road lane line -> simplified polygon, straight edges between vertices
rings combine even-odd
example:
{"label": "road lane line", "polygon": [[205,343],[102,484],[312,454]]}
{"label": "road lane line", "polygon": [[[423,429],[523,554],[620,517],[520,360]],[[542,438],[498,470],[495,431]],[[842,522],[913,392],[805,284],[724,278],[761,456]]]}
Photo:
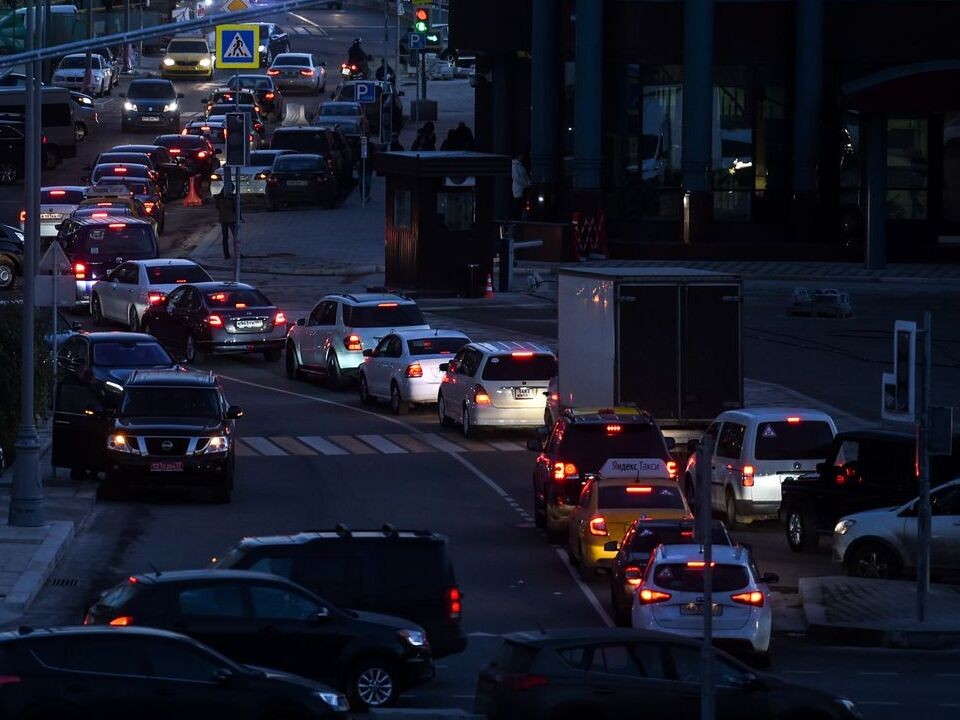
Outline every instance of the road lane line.
{"label": "road lane line", "polygon": [[305,17],[293,12],[288,12],[288,14],[310,25],[315,28],[319,31],[322,36],[327,36],[328,34],[327,30],[317,23]]}
{"label": "road lane line", "polygon": [[568,571],[571,577],[584,594],[587,600],[593,607],[605,624],[609,627],[613,627],[614,623],[609,615],[589,586],[578,577],[572,565],[568,562],[565,551],[559,547],[554,548],[561,561]]}
{"label": "road lane line", "polygon": [[277,445],[292,455],[303,456],[314,456],[318,453],[313,449],[304,445],[293,438],[282,436],[270,436],[270,441]]}
{"label": "road lane line", "polygon": [[332,435],[327,438],[332,442],[344,448],[353,454],[374,454],[378,451],[349,435]]}
{"label": "road lane line", "polygon": [[410,435],[402,434],[384,434],[386,438],[401,446],[410,452],[414,453],[435,452],[435,449],[417,440]]}
{"label": "road lane line", "polygon": [[243,437],[243,441],[262,455],[267,456],[284,456],[288,453],[275,445],[264,437]]}
{"label": "road lane line", "polygon": [[527,447],[522,447],[517,443],[509,441],[488,441],[488,444],[494,448],[501,451],[516,451],[527,450]]}
{"label": "road lane line", "polygon": [[357,437],[364,442],[370,445],[377,450],[385,454],[407,454],[406,450],[381,436],[374,434],[358,434]]}
{"label": "road lane line", "polygon": [[466,451],[466,449],[456,444],[451,442],[440,436],[432,433],[423,433],[419,438],[437,449],[449,453],[461,453]]}
{"label": "road lane line", "polygon": [[324,455],[347,455],[347,451],[329,442],[325,438],[314,436],[298,436],[297,439]]}
{"label": "road lane line", "polygon": [[471,440],[459,437],[449,439],[450,442],[467,450],[473,452],[491,452],[495,450],[487,443],[474,440]]}
{"label": "road lane line", "polygon": [[897,676],[901,674],[901,673],[893,671],[858,671],[857,675],[866,676]]}

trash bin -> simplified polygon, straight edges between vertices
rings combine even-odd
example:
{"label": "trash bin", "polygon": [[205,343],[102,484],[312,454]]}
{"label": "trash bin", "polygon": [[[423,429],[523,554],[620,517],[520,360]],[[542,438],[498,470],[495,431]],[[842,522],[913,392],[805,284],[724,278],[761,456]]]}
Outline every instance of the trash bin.
{"label": "trash bin", "polygon": [[465,265],[464,282],[462,292],[463,297],[468,298],[477,298],[482,297],[484,290],[484,279],[481,273],[481,269],[479,264],[469,264]]}

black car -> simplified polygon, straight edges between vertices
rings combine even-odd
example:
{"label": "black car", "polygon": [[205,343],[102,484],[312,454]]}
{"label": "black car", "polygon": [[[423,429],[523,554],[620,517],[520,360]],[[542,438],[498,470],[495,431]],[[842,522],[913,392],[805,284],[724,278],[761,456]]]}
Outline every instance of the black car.
{"label": "black car", "polygon": [[275,130],[271,139],[270,149],[289,149],[300,153],[313,154],[322,156],[331,172],[336,176],[339,192],[346,192],[353,186],[352,173],[352,157],[344,153],[341,146],[333,136],[333,131],[322,127],[282,127]]}
{"label": "black car", "polygon": [[178,93],[171,80],[139,78],[132,80],[126,92],[119,95],[124,99],[121,121],[121,130],[126,133],[135,128],[165,128],[176,130],[180,128],[180,113],[179,100],[184,97],[183,93]]}
{"label": "black car", "polygon": [[350,717],[346,698],[328,686],[278,671],[241,665],[186,636],[160,630],[144,628],[61,627],[45,629],[22,628],[0,634],[0,655],[3,659],[3,680],[0,684],[0,709],[6,720],[37,720],[41,718],[99,718],[117,720],[134,717],[140,720],[207,720],[211,718],[229,718],[239,720],[291,717],[315,720]]}
{"label": "black car", "polygon": [[186,570],[132,576],[100,597],[86,615],[85,624],[132,624],[166,628],[182,628],[182,632],[240,662],[271,667],[311,677],[345,689],[354,708],[393,705],[402,690],[433,677],[432,659],[424,631],[413,623],[388,616],[339,609],[330,602],[279,576],[256,572],[225,570]]}
{"label": "black car", "polygon": [[[808,552],[816,549],[821,535],[830,535],[841,517],[870,509],[900,506],[918,495],[915,448],[916,442],[914,434],[876,430],[862,430],[837,433],[826,461],[817,465],[817,472],[781,482],[780,518],[784,520],[787,543],[794,552]],[[931,488],[960,476],[960,436],[954,436],[952,455],[930,456]]]}
{"label": "black car", "polygon": [[25,142],[23,121],[0,120],[0,185],[13,184],[24,175]]}
{"label": "black car", "polygon": [[[641,583],[644,571],[652,551],[661,544],[685,544],[697,542],[695,520],[673,520],[637,519],[628,526],[610,568],[611,606],[616,624],[622,627],[630,627],[633,593]],[[713,521],[711,540],[714,545],[733,545],[722,521]]]}
{"label": "black car", "polygon": [[235,89],[224,87],[213,91],[209,97],[201,98],[201,103],[204,107],[204,115],[217,114],[222,113],[211,113],[210,110],[215,106],[219,104],[225,105],[235,103],[242,105],[251,105],[259,107],[255,93],[251,90],[245,89],[241,89],[238,93]]}
{"label": "black car", "polygon": [[[688,720],[700,719],[701,643],[674,635],[632,630],[591,628],[517,633],[506,637],[495,660],[479,673],[474,710],[492,720],[573,720],[583,718],[636,717],[640,708],[644,716]],[[715,717],[719,720],[809,718],[828,720],[855,720],[862,717],[852,702],[821,691],[789,683],[770,675],[761,675],[722,651],[714,650],[713,667],[716,674]]]}
{"label": "black car", "polygon": [[107,418],[105,478],[98,490],[99,499],[112,499],[137,486],[175,487],[190,490],[198,488],[209,489],[215,503],[228,503],[233,495],[235,420],[243,414],[240,408],[228,405],[218,380],[212,372],[189,371],[182,369],[137,370],[126,380],[117,410],[105,410],[96,414]]}
{"label": "black car", "polygon": [[230,77],[227,87],[235,90],[238,84],[240,88],[252,90],[263,113],[275,121],[282,119],[284,114],[284,105],[283,96],[272,77],[266,75],[252,74],[238,74]]}
{"label": "black car", "polygon": [[278,536],[246,537],[213,563],[215,568],[251,570],[281,575],[315,592],[340,607],[376,612],[408,619],[425,628],[433,657],[437,658],[460,652],[467,646],[467,639],[461,626],[463,596],[456,581],[447,538],[429,531],[399,530],[387,525],[378,530],[351,530],[342,525],[334,529]]}
{"label": "black car", "polygon": [[[145,167],[149,170],[149,174],[145,175],[141,172],[135,173],[139,177],[147,176],[155,180],[159,188],[165,197],[167,196],[167,174],[158,167],[153,156],[145,152],[121,151],[112,149],[99,154],[91,165],[85,166],[85,170],[93,172],[98,166],[110,164],[124,167],[129,166],[138,166]],[[89,177],[82,177],[80,181],[90,184],[94,184]]]}
{"label": "black car", "polygon": [[165,185],[167,197],[173,199],[187,196],[190,173],[177,162],[167,147],[149,144],[115,146],[107,152],[112,153],[141,153],[147,155],[152,161],[155,169],[160,173]]}
{"label": "black car", "polygon": [[11,289],[17,276],[22,276],[23,268],[23,256],[25,244],[23,233],[16,228],[0,223],[0,290]]}
{"label": "black car", "polygon": [[289,52],[290,48],[290,43],[288,35],[279,28],[276,24],[270,23],[259,23],[259,48],[260,62],[261,66],[269,66],[272,61],[273,57],[280,53]]}
{"label": "black car", "polygon": [[212,172],[220,167],[220,160],[216,157],[217,152],[208,139],[202,136],[196,135],[169,134],[158,136],[153,140],[153,144],[166,147],[175,160],[192,174],[197,174],[204,178],[208,177]]}
{"label": "black car", "polygon": [[323,205],[329,208],[335,208],[339,197],[339,185],[336,177],[323,156],[314,154],[295,154],[277,157],[266,179],[265,195],[268,210],[274,211],[288,204],[302,204]]}
{"label": "black car", "polygon": [[360,139],[364,132],[359,119],[355,117],[318,116],[313,119],[313,126],[326,128],[340,134],[351,151],[353,165],[360,161]]}

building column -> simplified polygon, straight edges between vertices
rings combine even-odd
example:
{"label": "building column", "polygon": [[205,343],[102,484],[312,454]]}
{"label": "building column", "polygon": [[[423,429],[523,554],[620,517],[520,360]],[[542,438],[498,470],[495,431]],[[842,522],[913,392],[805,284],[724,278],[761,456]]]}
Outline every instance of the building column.
{"label": "building column", "polygon": [[562,63],[558,52],[559,16],[559,0],[533,0],[531,60],[531,122],[530,143],[531,181],[538,185],[551,185],[557,181],[557,169],[560,155],[559,140],[559,108],[560,86],[559,79],[562,75]]}
{"label": "building column", "polygon": [[823,0],[797,0],[795,4],[795,37],[796,43],[793,142],[793,198],[792,207],[793,217],[802,234],[809,234],[811,223],[816,218],[818,206],[818,166],[820,154],[821,114],[823,87],[824,6]]}
{"label": "building column", "polygon": [[603,70],[602,66],[603,46],[603,0],[576,0],[575,40],[575,97],[574,120],[574,188],[580,197],[593,196],[596,204],[601,186],[601,162],[603,87]]}
{"label": "building column", "polygon": [[[493,144],[493,152],[511,157],[514,155],[512,144],[514,119],[513,114],[515,56],[512,52],[502,51],[493,55]],[[510,218],[512,195],[512,177],[496,177],[495,186],[494,218],[506,220]]]}
{"label": "building column", "polygon": [[866,160],[865,176],[867,201],[866,216],[866,247],[865,264],[868,269],[882,269],[886,262],[886,234],[887,214],[886,205],[887,183],[887,119],[884,113],[870,113],[863,116],[862,129]]}
{"label": "building column", "polygon": [[713,58],[714,0],[685,0],[684,15],[684,66],[681,163],[684,200],[682,231],[683,243],[693,243],[706,240],[712,218],[713,199],[712,194],[711,161],[713,114]]}

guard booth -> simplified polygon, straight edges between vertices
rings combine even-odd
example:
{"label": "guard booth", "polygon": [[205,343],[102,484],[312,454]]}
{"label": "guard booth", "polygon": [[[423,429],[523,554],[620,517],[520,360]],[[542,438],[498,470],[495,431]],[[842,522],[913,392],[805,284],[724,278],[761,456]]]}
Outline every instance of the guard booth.
{"label": "guard booth", "polygon": [[389,287],[448,295],[477,296],[482,293],[487,274],[492,272],[499,234],[494,218],[494,183],[496,176],[510,176],[512,162],[508,156],[462,151],[407,152],[381,152],[373,157],[375,169],[386,178],[385,258],[385,282]]}

